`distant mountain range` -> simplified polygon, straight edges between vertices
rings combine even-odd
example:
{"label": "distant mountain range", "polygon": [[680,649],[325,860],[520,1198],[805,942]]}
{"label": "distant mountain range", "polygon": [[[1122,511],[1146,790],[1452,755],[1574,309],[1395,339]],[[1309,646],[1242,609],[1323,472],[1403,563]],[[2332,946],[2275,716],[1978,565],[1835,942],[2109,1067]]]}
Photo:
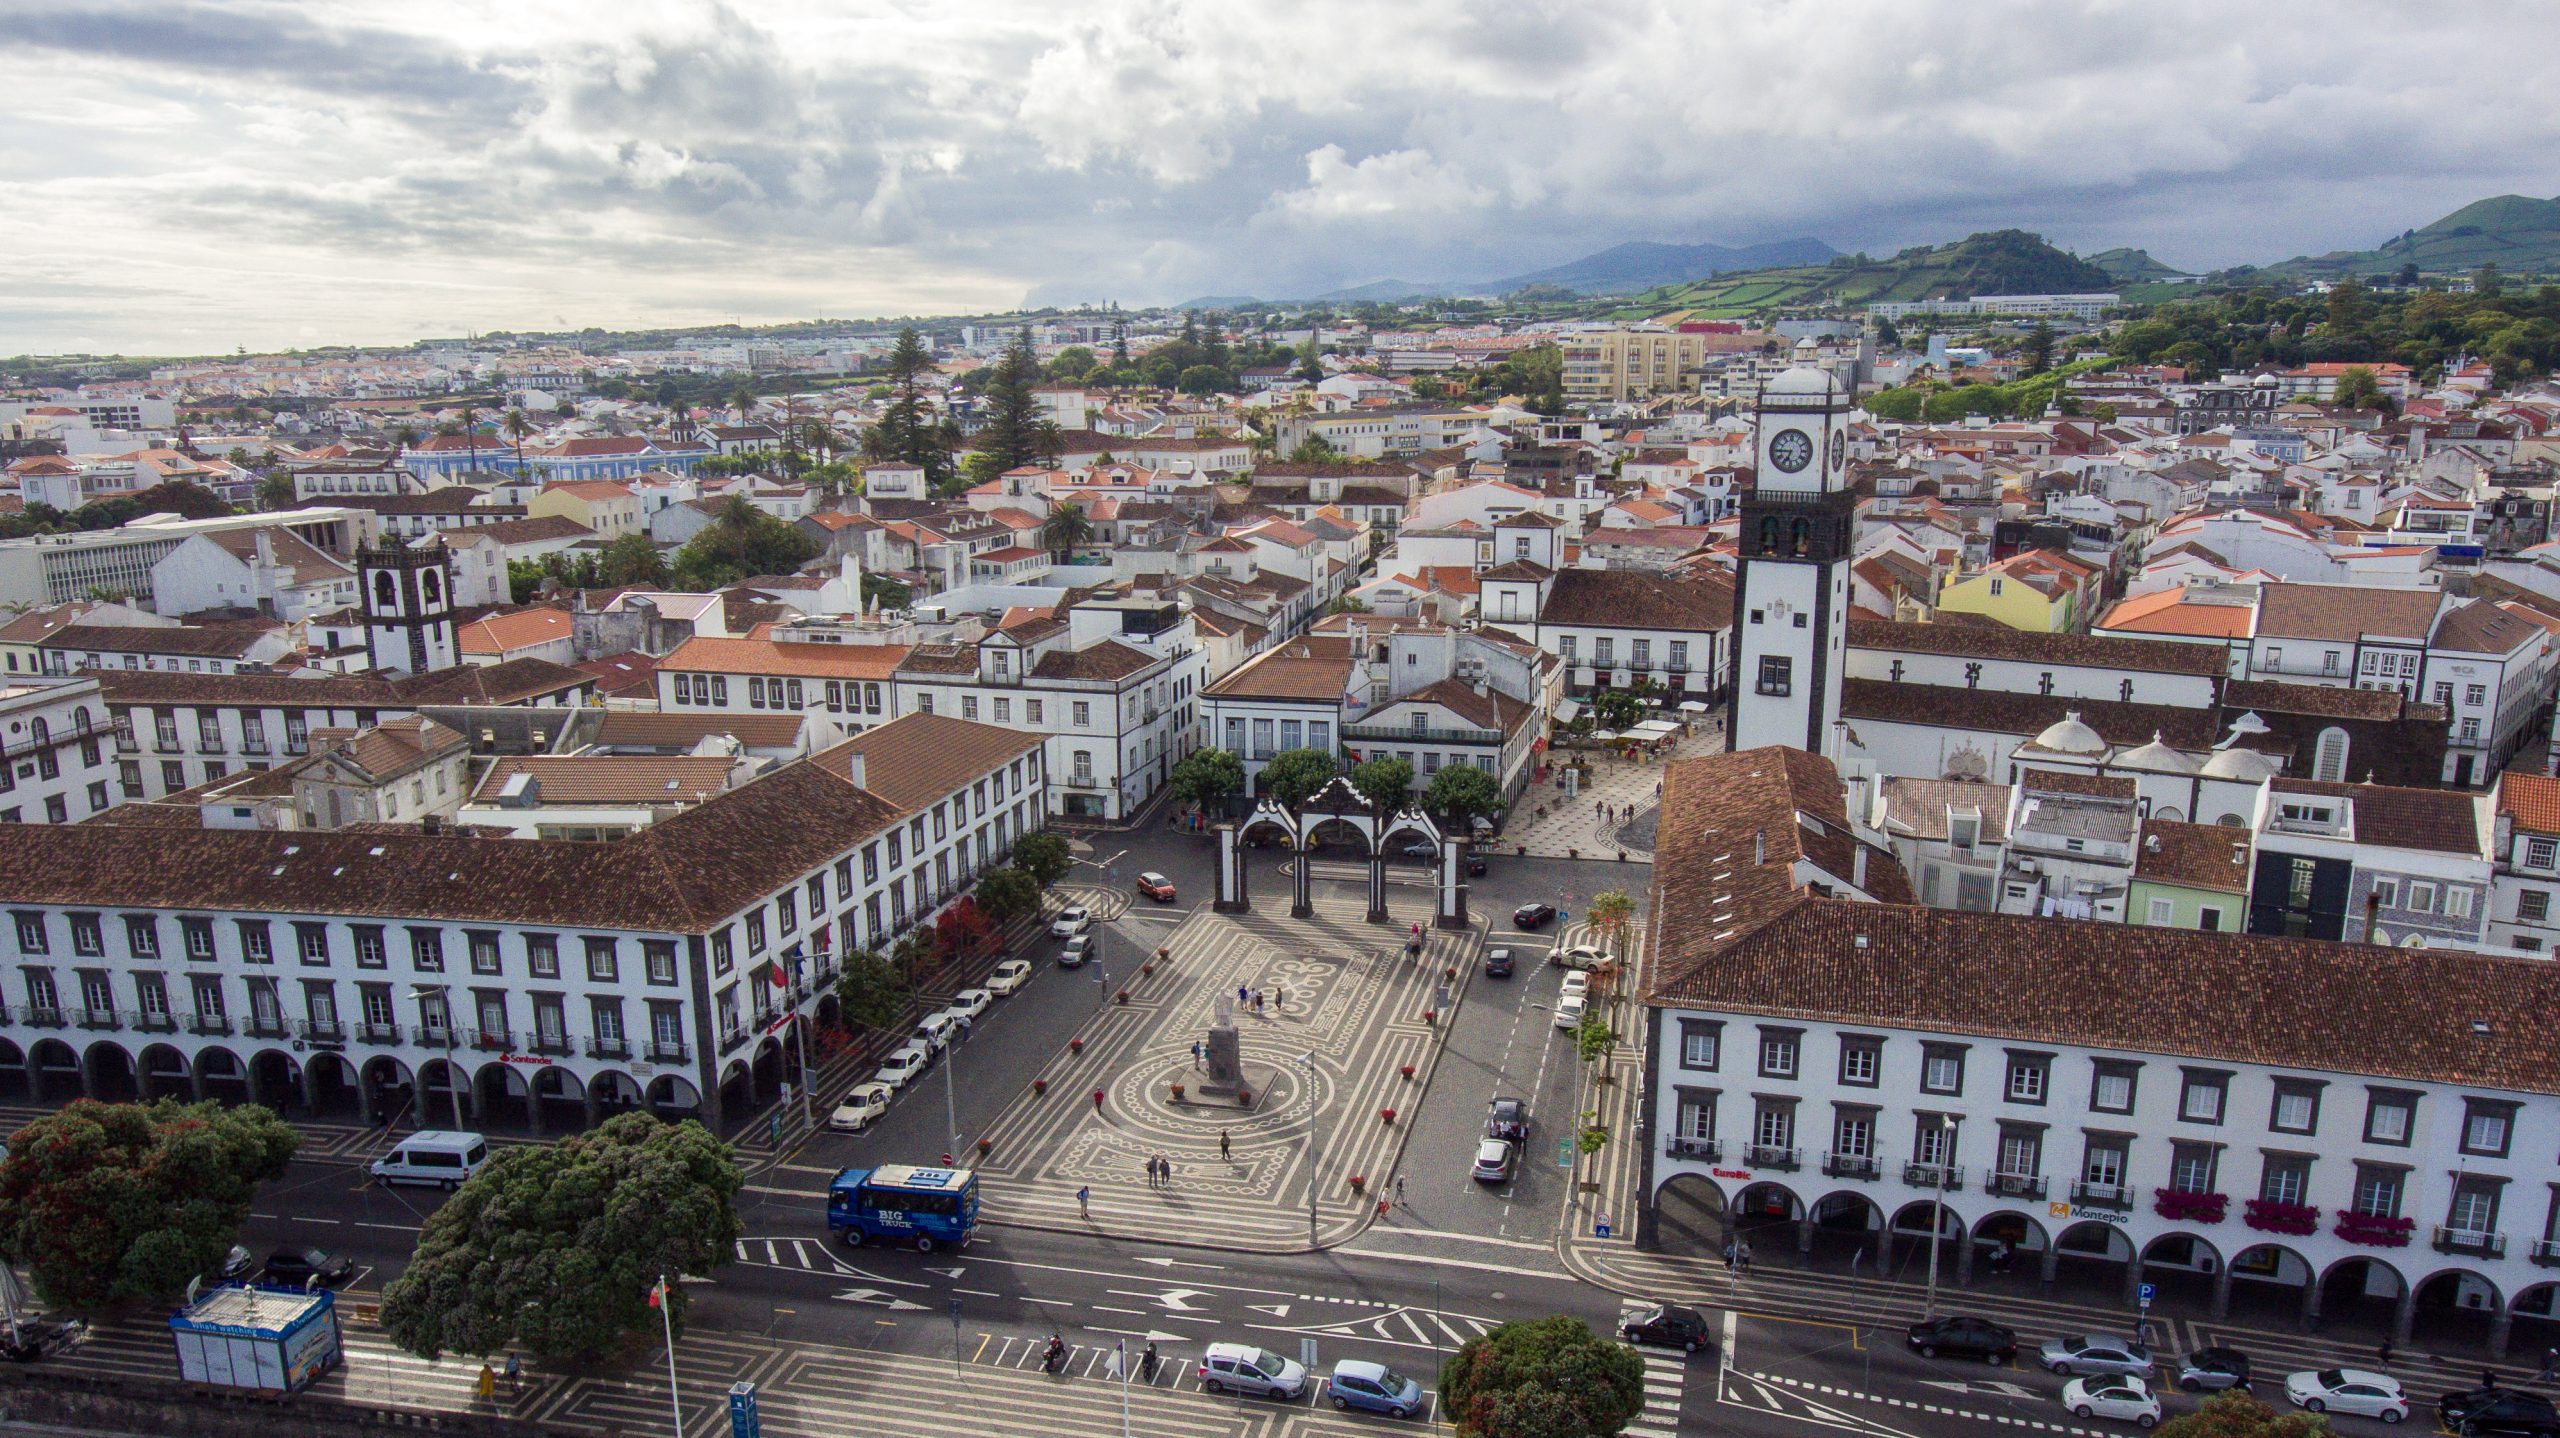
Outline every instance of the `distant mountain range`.
{"label": "distant mountain range", "polygon": [[2510,274],[2560,271],[2560,200],[2503,195],[2474,202],[2419,229],[2407,231],[2373,249],[2297,257],[2266,267],[2269,272],[2296,278],[2332,278],[2344,275],[2388,275],[2414,263],[2421,272],[2465,273],[2491,261]]}
{"label": "distant mountain range", "polygon": [[[1823,241],[1807,237],[1746,246],[1711,244],[1676,245],[1645,241],[1626,242],[1552,267],[1489,281],[1430,283],[1385,279],[1310,296],[1310,301],[1327,303],[1400,302],[1430,297],[1498,298],[1535,285],[1587,296],[1620,295],[1737,270],[1821,263],[1838,253]],[[1184,309],[1234,309],[1261,302],[1247,296],[1206,296],[1181,302]]]}
{"label": "distant mountain range", "polygon": [[2142,249],[2119,247],[2087,256],[2088,263],[2107,273],[2119,283],[2141,283],[2176,278],[2193,272],[2176,269],[2157,260]]}
{"label": "distant mountain range", "polygon": [[1631,298],[1619,318],[1647,318],[1677,312],[1688,318],[1736,318],[1780,309],[1969,297],[1980,294],[2084,292],[2111,290],[2118,283],[2108,271],[2052,246],[2036,235],[2019,229],[1980,233],[1948,245],[1912,247],[1884,260],[1842,255],[1822,264],[1738,272],[1651,290]]}

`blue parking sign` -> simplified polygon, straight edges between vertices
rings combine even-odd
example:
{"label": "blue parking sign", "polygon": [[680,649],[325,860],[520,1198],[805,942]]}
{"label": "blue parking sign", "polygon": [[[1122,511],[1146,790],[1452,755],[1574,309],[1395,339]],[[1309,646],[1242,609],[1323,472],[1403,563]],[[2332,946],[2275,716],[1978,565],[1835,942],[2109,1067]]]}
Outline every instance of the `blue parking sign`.
{"label": "blue parking sign", "polygon": [[2152,1302],[2156,1294],[2156,1285],[2148,1282],[2138,1285],[2138,1300],[2141,1306],[2147,1308]]}

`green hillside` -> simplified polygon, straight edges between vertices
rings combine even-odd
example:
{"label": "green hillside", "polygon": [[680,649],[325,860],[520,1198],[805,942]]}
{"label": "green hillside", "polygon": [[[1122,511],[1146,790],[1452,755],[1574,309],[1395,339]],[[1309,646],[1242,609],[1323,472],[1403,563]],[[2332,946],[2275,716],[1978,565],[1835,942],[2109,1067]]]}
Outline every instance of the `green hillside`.
{"label": "green hillside", "polygon": [[2478,201],[2416,230],[2407,231],[2373,249],[2297,257],[2269,267],[2271,273],[2299,278],[2392,274],[2413,263],[2422,273],[2467,274],[2490,262],[2509,275],[2560,273],[2560,200],[2504,195]]}
{"label": "green hillside", "polygon": [[1995,294],[2109,291],[2117,284],[2107,271],[2045,243],[2041,237],[2019,229],[1980,233],[1947,245],[1912,247],[1886,260],[1844,255],[1824,264],[1737,272],[1647,291],[1612,311],[1613,318],[1642,319],[1680,310],[1695,318],[1741,318],[1781,311]]}
{"label": "green hillside", "polygon": [[2088,256],[2088,262],[2112,276],[2118,284],[2156,281],[2187,273],[2163,264],[2141,249],[2119,247]]}

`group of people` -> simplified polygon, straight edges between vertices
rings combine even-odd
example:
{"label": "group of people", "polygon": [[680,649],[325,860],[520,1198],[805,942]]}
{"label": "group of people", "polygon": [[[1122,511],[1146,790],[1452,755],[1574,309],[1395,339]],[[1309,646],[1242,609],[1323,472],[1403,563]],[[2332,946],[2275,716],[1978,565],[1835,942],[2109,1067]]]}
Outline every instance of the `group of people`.
{"label": "group of people", "polygon": [[1173,1176],[1173,1167],[1168,1157],[1155,1155],[1145,1159],[1145,1166],[1150,1185],[1169,1184]]}

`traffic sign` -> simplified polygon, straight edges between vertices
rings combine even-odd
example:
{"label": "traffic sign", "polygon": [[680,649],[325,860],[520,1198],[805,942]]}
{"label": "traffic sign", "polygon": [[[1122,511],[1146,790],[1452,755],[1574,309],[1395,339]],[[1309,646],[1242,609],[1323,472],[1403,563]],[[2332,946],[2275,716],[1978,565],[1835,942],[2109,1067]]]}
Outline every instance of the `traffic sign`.
{"label": "traffic sign", "polygon": [[2148,1282],[2138,1285],[2138,1299],[2140,1306],[2146,1309],[2150,1306],[2156,1294],[2156,1285]]}
{"label": "traffic sign", "polygon": [[1575,1143],[1570,1139],[1559,1140],[1558,1153],[1558,1167],[1569,1170],[1574,1163]]}

